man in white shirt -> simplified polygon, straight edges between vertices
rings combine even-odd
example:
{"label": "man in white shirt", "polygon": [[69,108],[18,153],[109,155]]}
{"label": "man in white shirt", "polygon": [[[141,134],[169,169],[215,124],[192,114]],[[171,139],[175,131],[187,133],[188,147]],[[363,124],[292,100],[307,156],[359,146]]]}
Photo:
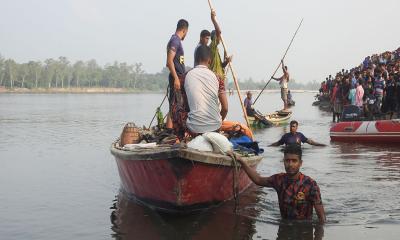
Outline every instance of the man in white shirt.
{"label": "man in white shirt", "polygon": [[217,76],[208,68],[211,61],[211,49],[207,46],[202,45],[197,48],[195,60],[199,64],[186,74],[184,86],[190,111],[189,111],[186,123],[188,130],[195,135],[218,130],[221,126],[222,122],[226,117],[228,109],[228,105],[224,87],[223,80],[218,80]]}
{"label": "man in white shirt", "polygon": [[287,99],[288,93],[288,87],[289,75],[287,66],[284,65],[283,60],[281,60],[281,63],[283,72],[283,76],[279,78],[271,77],[273,79],[279,81],[279,83],[281,87],[281,97],[283,101],[284,105],[284,111],[288,110],[288,97]]}

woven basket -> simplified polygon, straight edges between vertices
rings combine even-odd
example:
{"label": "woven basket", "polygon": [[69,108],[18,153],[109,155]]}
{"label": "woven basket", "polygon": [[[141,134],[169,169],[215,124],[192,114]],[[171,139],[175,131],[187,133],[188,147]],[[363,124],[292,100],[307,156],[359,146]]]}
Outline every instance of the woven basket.
{"label": "woven basket", "polygon": [[135,144],[140,142],[141,140],[140,132],[138,127],[133,123],[130,122],[125,125],[121,134],[120,142],[121,144],[119,145],[123,146],[126,144]]}

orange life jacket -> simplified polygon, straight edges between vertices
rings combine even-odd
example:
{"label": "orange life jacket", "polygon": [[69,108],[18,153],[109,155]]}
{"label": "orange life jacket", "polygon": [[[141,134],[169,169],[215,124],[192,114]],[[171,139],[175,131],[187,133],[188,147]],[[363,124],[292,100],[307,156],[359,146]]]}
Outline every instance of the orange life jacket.
{"label": "orange life jacket", "polygon": [[250,139],[254,140],[254,137],[252,131],[245,125],[237,121],[223,121],[220,130],[226,132],[236,132],[240,131],[243,134],[249,137]]}

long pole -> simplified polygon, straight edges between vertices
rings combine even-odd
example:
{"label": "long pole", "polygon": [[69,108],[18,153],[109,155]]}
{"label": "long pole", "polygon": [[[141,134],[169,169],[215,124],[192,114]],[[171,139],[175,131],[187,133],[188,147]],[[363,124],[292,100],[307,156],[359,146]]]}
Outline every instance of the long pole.
{"label": "long pole", "polygon": [[268,85],[273,78],[280,67],[282,63],[282,62],[285,58],[288,51],[292,44],[294,39],[297,34],[297,33],[301,26],[303,21],[303,19],[301,19],[301,21],[298,27],[291,40],[289,45],[286,50],[279,64],[275,70],[273,74],[270,78],[269,80],[264,87],[260,92],[257,97],[253,103],[253,105],[255,104],[262,93]]}
{"label": "long pole", "polygon": [[[229,68],[231,71],[232,75],[235,85],[239,98],[242,109],[246,123],[248,127],[250,126],[249,123],[243,101],[241,96],[240,89],[236,76],[236,75],[231,62],[228,63]],[[225,52],[228,54],[227,48],[221,34],[220,39],[221,41]],[[208,0],[208,2],[211,12],[214,8],[212,6],[211,1],[212,0]]]}

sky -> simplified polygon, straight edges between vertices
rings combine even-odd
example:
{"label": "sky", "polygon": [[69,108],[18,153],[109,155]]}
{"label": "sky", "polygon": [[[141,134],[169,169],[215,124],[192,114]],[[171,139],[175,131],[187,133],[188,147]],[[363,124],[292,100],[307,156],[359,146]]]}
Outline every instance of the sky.
{"label": "sky", "polygon": [[[400,0],[383,0],[379,1],[365,0],[281,0],[212,0],[229,54],[233,56],[233,66],[239,79],[247,79],[251,77],[254,81],[267,81],[279,63],[301,19],[304,21],[285,60],[292,78],[298,82],[321,81],[329,74],[333,74],[343,68],[348,69],[358,65],[368,55],[396,49],[400,46],[400,32],[398,14],[400,7]],[[0,54],[6,58],[11,58],[20,63],[32,60],[42,60],[64,56],[71,61],[95,59],[102,65],[116,61],[130,63],[142,62],[145,71],[149,73],[159,72],[166,64],[166,45],[170,37],[175,31],[177,21],[181,18],[189,20],[189,32],[183,43],[185,54],[185,65],[193,66],[193,51],[198,42],[200,31],[204,29],[213,29],[207,0],[148,0],[144,1],[130,0],[0,0]]]}

